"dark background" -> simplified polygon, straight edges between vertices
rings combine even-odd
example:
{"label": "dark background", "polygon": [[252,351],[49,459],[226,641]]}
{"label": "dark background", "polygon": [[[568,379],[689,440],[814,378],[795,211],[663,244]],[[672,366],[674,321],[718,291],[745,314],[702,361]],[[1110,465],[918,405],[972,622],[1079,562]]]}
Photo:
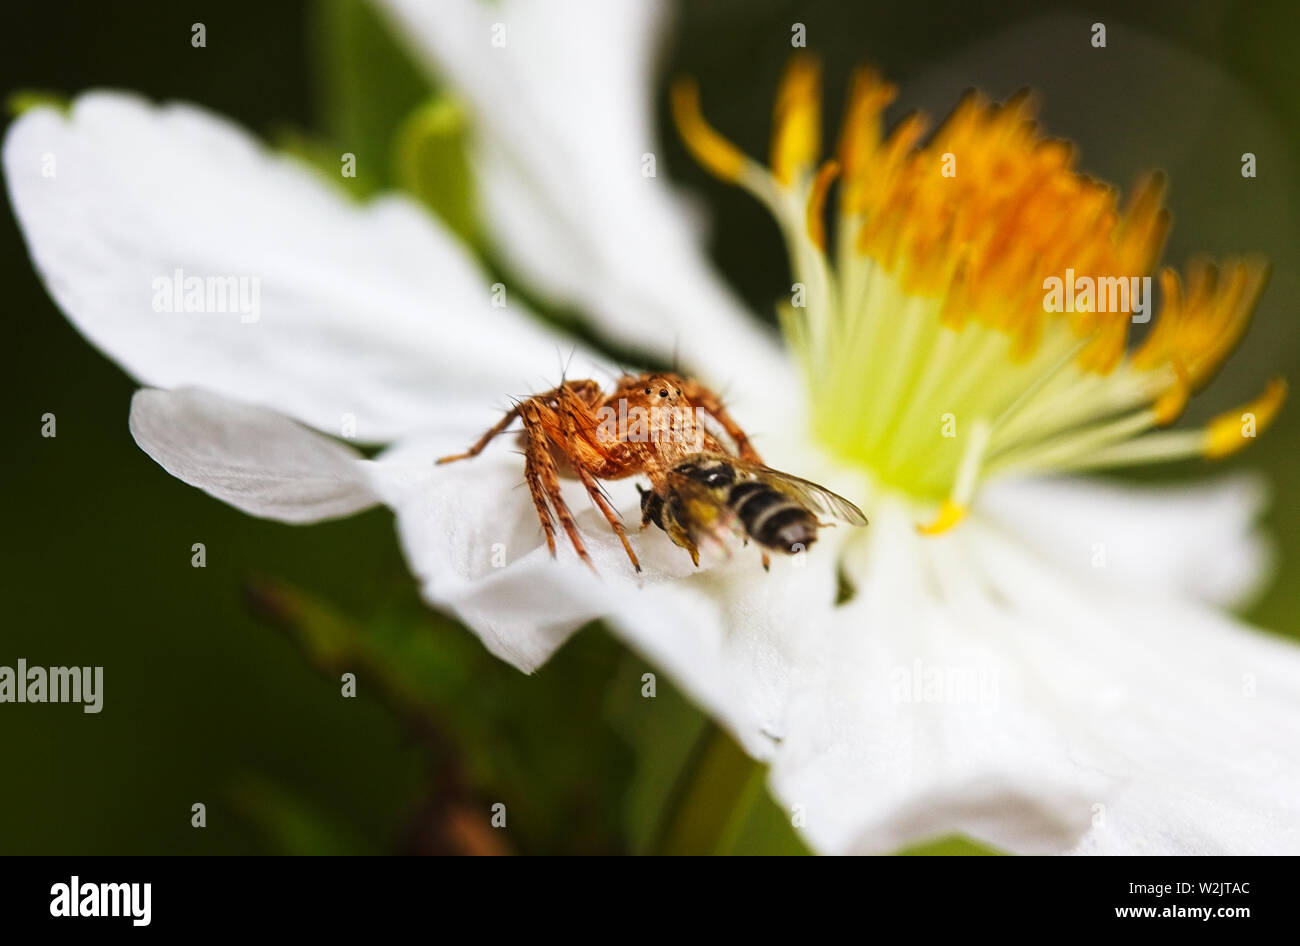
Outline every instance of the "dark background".
{"label": "dark background", "polygon": [[[337,676],[322,672],[248,600],[249,582],[270,576],[324,597],[346,614],[419,611],[386,511],[305,529],[267,523],[241,515],[167,475],[133,445],[125,424],[134,383],[79,336],[54,308],[32,270],[9,213],[0,229],[7,325],[0,390],[7,434],[0,493],[4,498],[0,664],[105,666],[105,710],[88,716],[75,705],[0,705],[0,852],[197,852],[409,849],[430,778],[429,743],[365,685],[356,700],[339,699]],[[1084,168],[1125,187],[1148,166],[1170,169],[1175,227],[1166,259],[1180,263],[1193,252],[1266,251],[1276,267],[1252,337],[1198,406],[1199,418],[1235,406],[1277,372],[1297,380],[1295,170],[1300,140],[1300,18],[1293,3],[755,3],[688,3],[665,49],[665,71],[699,75],[709,116],[751,152],[764,153],[772,91],[789,50],[790,23],[806,23],[810,47],[825,57],[832,128],[851,66],[874,61],[904,87],[904,106],[922,104],[940,118],[966,85],[979,83],[998,96],[1030,84],[1044,91],[1047,128],[1082,143]],[[323,129],[310,28],[314,3],[158,2],[8,4],[3,13],[0,90],[78,91],[103,85],[198,102],[267,136]],[[760,313],[787,288],[784,251],[767,216],[749,197],[708,180],[687,158],[664,120],[662,130],[671,174],[702,195],[715,221],[714,255],[727,277]],[[1295,634],[1300,606],[1300,504],[1294,454],[1300,414],[1292,405],[1262,442],[1230,465],[1264,470],[1275,488],[1268,525],[1279,541],[1284,571],[1247,616],[1275,629]],[[626,659],[593,629],[556,672]],[[486,672],[508,702],[547,684]],[[1204,474],[1201,464],[1145,473],[1147,478],[1180,479]],[[1242,151],[1257,152],[1259,178],[1243,182],[1238,171]],[[1107,23],[1108,49],[1090,49],[1088,23]],[[208,803],[209,828],[190,828],[190,805]],[[207,24],[207,49],[190,47],[190,24]],[[45,412],[57,414],[58,438],[39,436]],[[190,546],[207,545],[207,568],[192,569]],[[566,755],[557,751],[554,778],[565,778]],[[431,620],[429,634],[464,635]],[[589,778],[577,761],[569,780]]]}

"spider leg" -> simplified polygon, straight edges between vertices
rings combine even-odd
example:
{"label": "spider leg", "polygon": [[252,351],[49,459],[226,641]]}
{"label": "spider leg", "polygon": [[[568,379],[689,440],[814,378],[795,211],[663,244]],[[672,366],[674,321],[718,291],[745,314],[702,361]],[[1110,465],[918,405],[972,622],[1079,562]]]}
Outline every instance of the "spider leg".
{"label": "spider leg", "polygon": [[586,549],[571,511],[563,499],[556,456],[563,455],[617,535],[635,569],[639,572],[640,567],[619,517],[596,480],[601,471],[618,470],[625,461],[616,450],[610,455],[587,439],[598,426],[593,410],[602,398],[600,384],[592,380],[565,381],[554,389],[519,401],[465,452],[440,458],[437,463],[442,464],[477,456],[518,417],[524,424],[525,481],[545,534],[548,549],[553,558],[556,554],[555,525],[557,519],[578,556],[595,572],[595,567]]}
{"label": "spider leg", "polygon": [[516,404],[472,446],[464,452],[439,458],[435,463],[442,464],[474,457],[481,453],[494,438],[504,432],[516,417],[521,417],[525,405],[531,403],[546,405],[561,398],[566,394],[575,394],[581,399],[598,399],[600,391],[599,383],[592,380],[565,381],[559,386],[546,392],[532,396]]}
{"label": "spider leg", "polygon": [[744,430],[727,411],[720,396],[710,388],[692,379],[674,375],[673,378],[691,404],[700,408],[709,414],[720,424],[734,444],[740,458],[749,462],[762,463],[761,458],[752,445]]}
{"label": "spider leg", "polygon": [[566,437],[563,448],[566,457],[586,489],[592,501],[602,513],[619,538],[636,572],[642,571],[639,562],[631,547],[620,517],[610,504],[588,468],[579,446],[582,442],[578,430],[578,418],[572,405],[563,404]]}
{"label": "spider leg", "polygon": [[593,502],[604,515],[606,519],[619,538],[624,549],[636,572],[640,573],[641,569],[638,559],[630,545],[624,526],[618,514],[611,506],[593,477],[582,465],[576,465],[575,469]]}
{"label": "spider leg", "polygon": [[481,453],[491,441],[505,430],[516,417],[520,415],[522,404],[516,404],[472,446],[463,453],[445,456],[437,459],[436,464],[443,464],[474,457]]}
{"label": "spider leg", "polygon": [[[529,448],[525,453],[525,480],[544,532],[549,553],[554,558],[556,554],[555,535],[555,528],[542,479],[542,474],[534,457],[535,449],[530,441]],[[540,449],[546,450],[544,441]]]}
{"label": "spider leg", "polygon": [[[550,440],[560,444],[563,439],[553,411],[538,404],[535,398],[521,406],[520,415],[523,419],[528,436],[529,457],[537,474],[537,482],[549,503],[551,509],[565,531],[575,551],[595,574],[596,570],[585,547],[571,512],[563,498],[558,470],[549,448]],[[553,556],[555,552],[553,543],[548,545]]]}

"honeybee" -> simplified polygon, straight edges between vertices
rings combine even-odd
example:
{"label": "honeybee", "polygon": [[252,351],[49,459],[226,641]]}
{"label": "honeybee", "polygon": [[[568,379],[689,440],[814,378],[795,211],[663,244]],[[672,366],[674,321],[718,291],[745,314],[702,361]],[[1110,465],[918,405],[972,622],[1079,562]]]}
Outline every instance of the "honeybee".
{"label": "honeybee", "polygon": [[[476,456],[517,419],[523,423],[524,475],[552,557],[556,554],[556,519],[579,557],[595,571],[573,517],[561,493],[560,474],[565,469],[579,479],[620,540],[635,570],[641,569],[620,518],[597,481],[647,476],[651,489],[642,491],[642,528],[655,523],[699,565],[699,540],[720,541],[730,531],[761,545],[763,566],[769,566],[768,549],[793,554],[807,549],[817,536],[819,512],[860,527],[867,519],[854,504],[815,483],[766,467],[741,426],[732,418],[715,392],[698,382],[674,373],[623,375],[608,395],[595,380],[565,381],[549,391],[521,399],[466,452],[437,460],[444,464]],[[711,416],[730,442],[725,444],[702,424],[699,414]]]}
{"label": "honeybee", "polygon": [[813,482],[759,464],[724,455],[703,453],[680,462],[668,471],[662,492],[641,489],[642,527],[652,523],[667,533],[674,543],[686,549],[698,566],[700,540],[711,539],[720,542],[730,532],[772,551],[793,555],[807,550],[818,536],[818,512],[854,526],[867,526],[867,518],[857,506],[845,498]]}

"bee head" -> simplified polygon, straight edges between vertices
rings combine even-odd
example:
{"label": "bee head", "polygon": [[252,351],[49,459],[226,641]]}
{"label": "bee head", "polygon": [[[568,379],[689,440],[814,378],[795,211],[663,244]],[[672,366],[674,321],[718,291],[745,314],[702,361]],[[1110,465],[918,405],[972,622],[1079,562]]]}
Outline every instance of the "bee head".
{"label": "bee head", "polygon": [[736,473],[733,467],[726,463],[715,460],[698,460],[692,459],[679,464],[673,470],[707,486],[716,488],[729,485],[735,481]]}
{"label": "bee head", "polygon": [[651,490],[644,489],[637,483],[637,489],[640,495],[640,502],[643,524],[652,523],[664,530],[662,515],[663,509],[663,499],[659,494]]}

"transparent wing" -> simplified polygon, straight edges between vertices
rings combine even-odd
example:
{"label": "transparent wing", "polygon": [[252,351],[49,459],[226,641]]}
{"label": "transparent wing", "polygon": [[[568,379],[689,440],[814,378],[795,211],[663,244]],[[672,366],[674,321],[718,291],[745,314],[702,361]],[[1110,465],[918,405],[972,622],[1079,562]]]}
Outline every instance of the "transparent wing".
{"label": "transparent wing", "polygon": [[733,466],[783,491],[802,502],[812,510],[854,526],[866,526],[868,521],[865,515],[854,503],[834,492],[814,482],[766,466],[733,459]]}

